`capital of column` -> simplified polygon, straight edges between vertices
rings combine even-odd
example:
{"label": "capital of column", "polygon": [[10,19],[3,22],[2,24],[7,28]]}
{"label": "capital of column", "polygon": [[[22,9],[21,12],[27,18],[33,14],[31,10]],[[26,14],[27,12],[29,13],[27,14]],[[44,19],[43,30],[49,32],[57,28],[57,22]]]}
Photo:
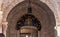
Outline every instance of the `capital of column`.
{"label": "capital of column", "polygon": [[5,21],[1,23],[4,25],[7,25],[9,23]]}

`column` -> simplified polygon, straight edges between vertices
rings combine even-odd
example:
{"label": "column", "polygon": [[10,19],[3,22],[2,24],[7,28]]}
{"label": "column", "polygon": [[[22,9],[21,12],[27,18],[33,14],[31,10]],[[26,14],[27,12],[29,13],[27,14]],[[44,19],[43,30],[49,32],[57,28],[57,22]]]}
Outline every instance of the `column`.
{"label": "column", "polygon": [[2,16],[3,12],[1,10],[0,12],[0,33],[2,33],[2,22],[3,14]]}
{"label": "column", "polygon": [[8,22],[4,21],[3,23],[2,21],[2,27],[3,25],[2,30],[3,28],[3,33],[5,36],[6,37],[6,33],[7,27]]}
{"label": "column", "polygon": [[3,14],[3,10],[2,12],[1,7],[3,0],[0,0],[0,37],[5,37],[3,33],[2,32],[2,24]]}

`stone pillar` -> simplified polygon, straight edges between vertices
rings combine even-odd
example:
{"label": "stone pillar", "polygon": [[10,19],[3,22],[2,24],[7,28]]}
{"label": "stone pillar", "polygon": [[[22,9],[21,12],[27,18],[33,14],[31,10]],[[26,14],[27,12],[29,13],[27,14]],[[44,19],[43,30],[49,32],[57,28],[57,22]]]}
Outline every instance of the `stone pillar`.
{"label": "stone pillar", "polygon": [[1,7],[3,0],[0,0],[0,33],[2,33],[2,24],[3,12],[1,11]]}
{"label": "stone pillar", "polygon": [[8,22],[4,21],[3,23],[2,21],[3,29],[3,33],[5,36],[6,37],[6,33],[7,27]]}
{"label": "stone pillar", "polygon": [[2,23],[3,13],[4,12],[0,11],[0,33],[2,33]]}

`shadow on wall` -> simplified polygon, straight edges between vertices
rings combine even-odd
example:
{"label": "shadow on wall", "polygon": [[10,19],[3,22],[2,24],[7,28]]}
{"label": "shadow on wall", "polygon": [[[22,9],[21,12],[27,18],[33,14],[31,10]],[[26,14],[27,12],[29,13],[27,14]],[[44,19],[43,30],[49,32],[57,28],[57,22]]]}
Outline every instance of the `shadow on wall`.
{"label": "shadow on wall", "polygon": [[0,37],[5,37],[3,33],[0,33]]}

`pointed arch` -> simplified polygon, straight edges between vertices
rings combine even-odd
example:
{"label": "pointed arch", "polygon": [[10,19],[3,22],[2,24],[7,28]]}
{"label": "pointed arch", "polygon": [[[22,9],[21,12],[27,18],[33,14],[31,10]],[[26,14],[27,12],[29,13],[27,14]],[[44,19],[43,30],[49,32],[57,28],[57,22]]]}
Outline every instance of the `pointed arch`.
{"label": "pointed arch", "polygon": [[[42,27],[43,27],[41,31],[39,32],[41,37],[55,37],[55,32],[54,28],[56,24],[55,19],[55,18],[54,14],[48,6],[44,3],[40,1],[41,2],[37,2],[31,1],[32,2],[31,7],[32,5],[32,11],[33,9],[32,13],[35,17],[36,16],[41,23]],[[21,16],[27,13],[28,3],[28,1],[24,1],[20,3],[15,6],[9,13],[7,17],[8,24],[7,33],[7,37],[14,37],[18,36],[18,31],[15,30],[15,27],[17,22]],[[12,34],[13,34],[13,35],[12,36]]]}

